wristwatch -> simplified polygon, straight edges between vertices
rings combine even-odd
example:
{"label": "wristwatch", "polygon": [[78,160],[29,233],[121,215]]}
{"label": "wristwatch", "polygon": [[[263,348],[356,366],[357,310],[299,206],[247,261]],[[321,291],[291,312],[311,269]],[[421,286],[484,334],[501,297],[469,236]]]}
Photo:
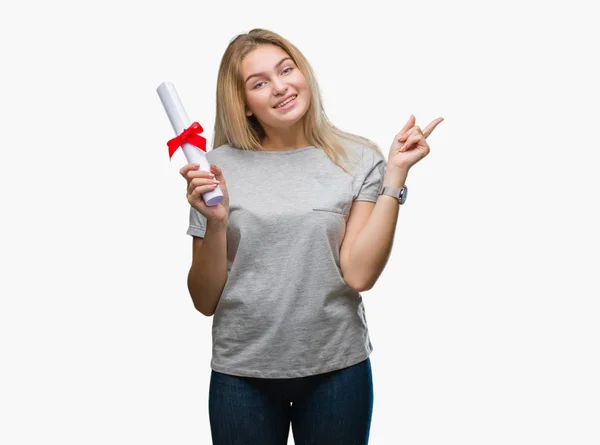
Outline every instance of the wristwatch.
{"label": "wristwatch", "polygon": [[397,198],[400,205],[404,204],[406,200],[408,187],[407,189],[407,185],[401,188],[397,188],[389,186],[382,186],[380,190],[378,196],[383,194]]}

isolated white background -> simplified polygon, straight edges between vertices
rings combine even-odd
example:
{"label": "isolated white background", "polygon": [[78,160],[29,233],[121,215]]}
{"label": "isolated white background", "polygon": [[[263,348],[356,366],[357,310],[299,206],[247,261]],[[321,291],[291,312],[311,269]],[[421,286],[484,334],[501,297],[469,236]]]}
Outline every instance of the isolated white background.
{"label": "isolated white background", "polygon": [[73,2],[59,1],[2,5],[0,33],[2,40],[1,208],[0,351],[0,444],[210,444],[208,409],[212,320],[195,311],[186,284],[191,255],[185,182],[178,172],[186,160],[180,150],[169,162],[166,141],[175,136],[155,89],[165,79],[175,84],[191,119],[202,123],[209,145],[213,135],[217,69],[228,42],[238,34],[259,26],[281,33],[305,53],[316,72],[329,118],[340,128],[375,140],[387,156],[392,139],[413,112],[421,129],[438,116],[446,118],[428,139],[432,153],[409,171],[409,200],[400,210],[392,256],[374,289],[363,293],[374,350],[372,357],[375,397],[370,444],[441,445],[600,444],[599,284],[598,153],[599,86],[597,19],[586,2],[572,1],[556,6],[543,2],[253,2]]}

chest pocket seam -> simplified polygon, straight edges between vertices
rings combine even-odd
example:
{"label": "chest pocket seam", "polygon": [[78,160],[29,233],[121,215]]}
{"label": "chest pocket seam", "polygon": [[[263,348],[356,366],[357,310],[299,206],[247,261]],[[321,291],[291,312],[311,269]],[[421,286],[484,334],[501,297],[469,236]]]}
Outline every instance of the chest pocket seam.
{"label": "chest pocket seam", "polygon": [[343,215],[347,215],[349,211],[345,211],[342,209],[330,207],[313,207],[312,210],[315,211],[320,211],[338,213]]}
{"label": "chest pocket seam", "polygon": [[320,199],[312,205],[312,211],[320,211],[337,213],[346,216],[348,215],[353,201],[353,193],[342,193],[341,199],[339,196],[334,200]]}

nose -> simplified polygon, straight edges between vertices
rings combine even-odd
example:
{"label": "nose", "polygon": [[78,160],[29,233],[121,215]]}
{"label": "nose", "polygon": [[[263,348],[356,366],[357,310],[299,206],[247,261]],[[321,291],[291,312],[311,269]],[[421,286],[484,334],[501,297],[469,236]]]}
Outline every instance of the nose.
{"label": "nose", "polygon": [[274,88],[273,89],[273,90],[276,95],[284,95],[288,89],[287,85],[284,82],[277,80],[273,83]]}

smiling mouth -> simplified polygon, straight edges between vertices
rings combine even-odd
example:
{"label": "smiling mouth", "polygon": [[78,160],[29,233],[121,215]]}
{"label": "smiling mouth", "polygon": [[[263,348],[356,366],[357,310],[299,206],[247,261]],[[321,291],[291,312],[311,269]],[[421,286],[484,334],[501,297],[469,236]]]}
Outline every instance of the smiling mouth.
{"label": "smiling mouth", "polygon": [[285,106],[292,102],[296,100],[297,96],[298,95],[293,95],[295,96],[292,96],[288,99],[285,102],[284,100],[284,105],[277,105],[274,107],[272,107],[276,109],[278,108],[282,108],[280,107]]}

